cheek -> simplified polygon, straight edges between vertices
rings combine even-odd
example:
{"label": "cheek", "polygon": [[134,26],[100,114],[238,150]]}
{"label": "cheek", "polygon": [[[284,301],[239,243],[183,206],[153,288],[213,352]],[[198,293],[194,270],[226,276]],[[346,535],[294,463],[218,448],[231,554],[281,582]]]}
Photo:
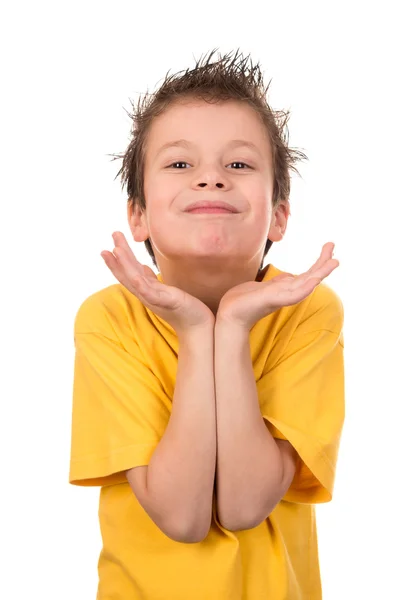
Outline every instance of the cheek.
{"label": "cheek", "polygon": [[258,191],[258,193],[255,198],[255,202],[253,204],[253,210],[258,218],[262,221],[271,219],[273,211],[272,198],[272,190],[267,190],[263,189]]}
{"label": "cheek", "polygon": [[263,176],[258,175],[257,177],[246,178],[247,180],[243,187],[244,191],[249,197],[254,199],[258,204],[263,204],[266,206],[271,206],[272,201],[273,187],[273,182],[269,180]]}
{"label": "cheek", "polygon": [[146,199],[149,199],[157,212],[165,209],[165,207],[170,208],[172,201],[177,203],[177,199],[183,190],[183,182],[178,182],[179,178],[174,178],[160,177],[151,182],[146,189]]}

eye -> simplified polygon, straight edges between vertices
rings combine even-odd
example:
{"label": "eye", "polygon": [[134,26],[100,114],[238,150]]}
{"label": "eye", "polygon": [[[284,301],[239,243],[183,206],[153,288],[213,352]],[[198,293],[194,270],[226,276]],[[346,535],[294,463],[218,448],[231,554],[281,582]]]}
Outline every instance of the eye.
{"label": "eye", "polygon": [[[171,168],[171,167],[175,168],[174,165],[185,164],[190,164],[183,161],[177,161],[173,163],[167,166],[169,167],[166,168]],[[248,168],[251,169],[251,167],[245,163],[240,161],[235,161],[229,164],[233,165],[237,164],[239,165],[243,165]],[[238,169],[236,170],[240,170],[242,169]]]}
{"label": "eye", "polygon": [[173,167],[173,165],[184,164],[190,164],[183,161],[176,161],[170,165],[167,166],[167,168]]}
{"label": "eye", "polygon": [[[240,161],[235,161],[230,164],[234,165],[236,164],[243,165],[248,168],[250,169],[251,167],[245,163]],[[239,170],[238,168],[237,170]]]}

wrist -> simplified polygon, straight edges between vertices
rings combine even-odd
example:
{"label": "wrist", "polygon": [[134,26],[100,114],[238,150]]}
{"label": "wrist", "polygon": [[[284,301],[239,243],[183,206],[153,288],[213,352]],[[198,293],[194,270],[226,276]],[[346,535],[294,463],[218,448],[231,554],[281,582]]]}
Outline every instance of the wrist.
{"label": "wrist", "polygon": [[240,336],[245,336],[249,335],[250,329],[246,326],[218,313],[215,324],[215,334],[225,332],[225,335]]}
{"label": "wrist", "polygon": [[213,336],[214,329],[215,325],[215,322],[212,318],[212,323],[208,322],[202,325],[188,327],[176,333],[180,343],[191,343],[195,340],[198,344],[205,339]]}

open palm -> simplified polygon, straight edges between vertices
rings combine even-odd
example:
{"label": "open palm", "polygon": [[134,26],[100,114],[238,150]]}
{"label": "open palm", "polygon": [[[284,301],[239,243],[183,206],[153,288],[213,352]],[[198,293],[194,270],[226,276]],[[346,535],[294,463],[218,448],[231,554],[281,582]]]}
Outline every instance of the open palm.
{"label": "open palm", "polygon": [[319,258],[309,270],[297,276],[287,273],[283,273],[265,282],[250,281],[237,285],[226,292],[222,298],[218,310],[217,319],[238,325],[249,330],[256,322],[284,306],[294,305],[307,297],[320,282],[339,266],[339,261],[333,258],[334,243],[329,242],[324,245]]}

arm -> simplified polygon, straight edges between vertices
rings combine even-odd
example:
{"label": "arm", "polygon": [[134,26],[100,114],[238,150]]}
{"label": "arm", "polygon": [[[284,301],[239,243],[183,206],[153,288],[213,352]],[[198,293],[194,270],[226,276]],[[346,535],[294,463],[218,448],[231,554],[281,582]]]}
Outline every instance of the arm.
{"label": "arm", "polygon": [[218,516],[223,526],[230,530],[250,529],[264,521],[284,495],[291,483],[295,472],[296,452],[288,441],[274,439],[268,430],[261,415],[250,353],[249,332],[233,325],[223,323],[218,319],[215,328],[215,359],[214,363],[217,419],[217,492]]}
{"label": "arm", "polygon": [[[179,335],[179,350],[176,382],[170,418],[164,434],[152,456],[148,467],[146,484],[144,490],[143,506],[155,523],[171,538],[183,542],[198,542],[205,538],[210,528],[211,522],[216,456],[216,427],[213,361],[214,324]],[[127,476],[134,490],[134,478],[142,477],[137,468],[127,472]]]}

